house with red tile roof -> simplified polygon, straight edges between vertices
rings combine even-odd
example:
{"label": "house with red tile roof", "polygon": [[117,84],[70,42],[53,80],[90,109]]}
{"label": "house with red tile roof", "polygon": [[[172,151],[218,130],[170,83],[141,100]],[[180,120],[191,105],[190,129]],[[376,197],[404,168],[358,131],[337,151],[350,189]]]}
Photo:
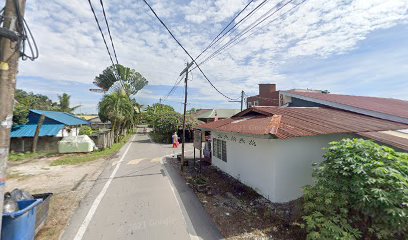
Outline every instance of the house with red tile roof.
{"label": "house with red tile roof", "polygon": [[[307,90],[300,90],[280,91],[280,106],[305,107],[328,107],[352,112],[364,115],[397,122],[408,124],[408,101],[400,100],[398,99],[348,95],[331,94],[326,91]],[[379,143],[388,145],[397,149],[405,151],[408,151],[408,131],[374,131],[370,133],[359,134],[361,137],[373,140]]]}
{"label": "house with red tile roof", "polygon": [[408,124],[329,107],[311,106],[307,107],[253,107],[239,113],[230,118],[207,123],[197,127],[203,131],[211,132],[212,152],[212,164],[221,170],[249,186],[272,202],[287,202],[302,197],[302,187],[312,183],[312,174],[313,164],[323,161],[324,148],[332,141],[337,141],[347,137],[355,137],[365,133],[395,130],[408,129]]}

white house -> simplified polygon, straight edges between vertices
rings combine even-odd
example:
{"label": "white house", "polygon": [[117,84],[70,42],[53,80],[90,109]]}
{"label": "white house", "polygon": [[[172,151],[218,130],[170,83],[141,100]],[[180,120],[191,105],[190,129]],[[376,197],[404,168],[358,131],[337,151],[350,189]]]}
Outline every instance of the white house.
{"label": "white house", "polygon": [[324,148],[328,146],[329,142],[348,137],[355,137],[357,133],[390,130],[406,129],[407,125],[335,109],[314,107],[310,108],[272,107],[254,107],[246,110],[230,118],[201,125],[198,128],[204,131],[210,131],[212,140],[212,164],[250,187],[271,201],[280,203],[298,199],[302,194],[302,187],[312,183],[312,174],[313,164],[323,161]]}

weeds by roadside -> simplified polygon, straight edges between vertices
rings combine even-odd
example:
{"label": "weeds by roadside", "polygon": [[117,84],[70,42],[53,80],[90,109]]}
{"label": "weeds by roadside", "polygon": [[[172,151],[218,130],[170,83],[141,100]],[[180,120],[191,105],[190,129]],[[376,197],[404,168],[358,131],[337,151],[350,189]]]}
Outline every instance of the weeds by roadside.
{"label": "weeds by roadside", "polygon": [[49,157],[59,154],[57,153],[53,153],[39,152],[31,153],[33,152],[30,152],[26,153],[10,153],[9,158],[8,160],[14,162],[22,161],[27,160],[36,159],[45,157]]}
{"label": "weeds by roadside", "polygon": [[86,153],[74,155],[69,155],[63,156],[57,160],[53,161],[50,166],[67,165],[73,165],[80,164],[96,160],[102,158],[106,158],[110,157],[116,153],[120,150],[122,146],[126,144],[132,135],[130,134],[125,137],[118,143],[116,143],[110,148],[105,149],[100,151],[90,152],[92,153]]}

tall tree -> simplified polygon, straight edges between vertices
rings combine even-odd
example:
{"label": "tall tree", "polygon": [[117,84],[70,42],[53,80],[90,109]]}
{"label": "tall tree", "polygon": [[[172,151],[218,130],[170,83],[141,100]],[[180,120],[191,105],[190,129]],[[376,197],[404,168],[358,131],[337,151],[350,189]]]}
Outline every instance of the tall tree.
{"label": "tall tree", "polygon": [[98,106],[99,110],[99,117],[103,122],[110,121],[112,125],[112,130],[114,133],[116,142],[120,140],[120,135],[122,134],[124,129],[129,128],[133,123],[135,112],[133,104],[130,99],[122,89],[121,91],[117,91],[110,94],[104,96]]}
{"label": "tall tree", "polygon": [[40,94],[36,94],[32,92],[27,92],[18,88],[15,93],[15,99],[13,115],[13,124],[18,125],[25,124],[27,121],[27,117],[30,109],[45,110],[56,110],[58,104],[46,96]]}
{"label": "tall tree", "polygon": [[64,112],[71,113],[81,105],[70,107],[70,98],[71,96],[66,93],[61,94],[63,95],[58,95],[59,100],[58,109],[59,111]]}
{"label": "tall tree", "polygon": [[148,82],[140,73],[133,69],[126,67],[122,65],[118,64],[118,65],[108,67],[99,75],[95,79],[94,84],[99,87],[105,91],[113,90],[117,90],[121,88],[124,89],[125,93],[129,96],[137,94],[140,90],[148,84]]}

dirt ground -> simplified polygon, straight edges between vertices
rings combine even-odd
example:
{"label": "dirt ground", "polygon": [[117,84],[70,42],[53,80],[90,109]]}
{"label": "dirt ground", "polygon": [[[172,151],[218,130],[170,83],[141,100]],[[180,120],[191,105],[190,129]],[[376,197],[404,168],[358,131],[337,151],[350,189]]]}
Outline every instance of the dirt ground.
{"label": "dirt ground", "polygon": [[59,238],[63,230],[80,201],[88,192],[103,169],[105,160],[102,159],[79,165],[50,166],[51,162],[59,158],[57,157],[50,157],[15,163],[9,161],[7,172],[7,177],[6,191],[10,191],[16,188],[24,189],[32,194],[43,193],[53,193],[47,222],[38,233],[36,237],[37,240],[55,240]]}
{"label": "dirt ground", "polygon": [[[301,205],[299,200],[284,204],[273,204],[250,188],[244,185],[228,175],[207,164],[201,168],[201,174],[197,175],[194,170],[191,158],[188,170],[181,174],[192,188],[211,217],[225,238],[230,240],[247,239],[272,239],[293,240],[306,239],[305,231],[299,226],[302,222],[300,215],[300,209]],[[175,168],[180,169],[180,163],[174,158],[167,159]],[[203,182],[208,186],[203,190],[197,189],[197,183],[202,184]]]}

